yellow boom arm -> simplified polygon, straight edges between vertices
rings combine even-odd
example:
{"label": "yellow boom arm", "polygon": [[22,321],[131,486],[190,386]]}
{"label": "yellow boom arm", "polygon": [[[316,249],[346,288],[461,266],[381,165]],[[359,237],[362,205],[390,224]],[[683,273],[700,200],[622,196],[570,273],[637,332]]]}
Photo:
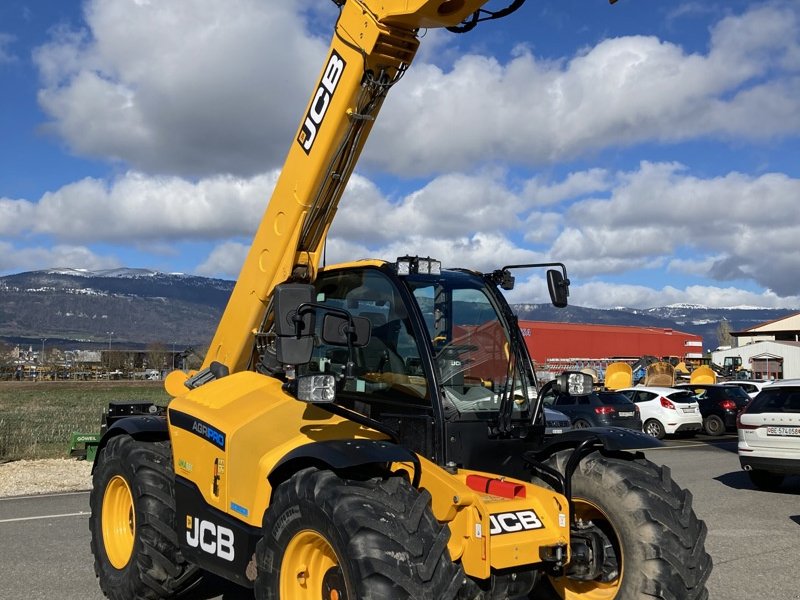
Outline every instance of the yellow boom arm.
{"label": "yellow boom arm", "polygon": [[417,33],[423,28],[456,26],[483,6],[488,0],[334,0],[341,8],[329,51],[268,206],[256,232],[254,239],[204,362],[204,368],[214,361],[224,364],[232,373],[246,369],[253,351],[254,337],[264,319],[273,287],[291,277],[313,282],[326,235],[345,187],[388,90],[411,63],[419,43]]}

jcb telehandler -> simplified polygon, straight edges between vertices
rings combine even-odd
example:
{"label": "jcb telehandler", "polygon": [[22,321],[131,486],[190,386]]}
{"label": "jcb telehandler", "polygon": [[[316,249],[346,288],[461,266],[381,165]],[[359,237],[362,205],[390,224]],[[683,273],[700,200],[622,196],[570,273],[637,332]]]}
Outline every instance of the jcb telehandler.
{"label": "jcb telehandler", "polygon": [[[254,590],[255,598],[287,600],[513,598],[555,593],[568,600],[705,599],[711,561],[703,546],[707,529],[692,510],[690,493],[675,485],[667,468],[656,466],[636,450],[655,442],[625,430],[580,430],[544,441],[544,419],[532,363],[515,318],[501,291],[513,288],[515,268],[545,267],[552,302],[566,306],[569,282],[562,264],[505,266],[487,274],[444,268],[430,257],[404,256],[393,262],[369,260],[320,269],[323,245],[340,197],[387,92],[411,64],[422,31],[438,26],[462,31],[517,10],[524,0],[493,12],[483,9],[486,0],[334,0],[340,10],[330,49],[273,194],[200,372],[172,372],[165,384],[172,398],[167,407],[117,406],[107,422],[94,465],[90,524],[96,575],[106,597],[122,600],[174,597],[200,584],[208,572]],[[568,372],[556,384],[576,394],[591,392],[590,377]]]}

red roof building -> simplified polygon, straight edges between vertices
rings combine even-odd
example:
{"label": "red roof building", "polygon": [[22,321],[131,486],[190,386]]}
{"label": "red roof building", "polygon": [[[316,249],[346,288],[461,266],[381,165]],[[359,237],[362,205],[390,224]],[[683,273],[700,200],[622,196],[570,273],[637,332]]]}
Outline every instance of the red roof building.
{"label": "red roof building", "polygon": [[550,362],[587,359],[596,360],[616,358],[631,358],[649,355],[659,357],[675,356],[684,359],[701,359],[703,355],[702,336],[664,328],[545,322],[520,320],[519,325],[532,358],[539,365]]}

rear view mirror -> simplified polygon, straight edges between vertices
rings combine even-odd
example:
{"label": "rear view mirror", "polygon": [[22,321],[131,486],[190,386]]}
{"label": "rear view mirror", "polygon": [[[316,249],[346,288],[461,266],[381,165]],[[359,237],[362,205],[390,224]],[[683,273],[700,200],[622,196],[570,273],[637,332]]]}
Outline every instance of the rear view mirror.
{"label": "rear view mirror", "polygon": [[302,311],[301,307],[312,302],[314,294],[314,286],[306,284],[285,283],[276,286],[273,295],[275,311],[275,331],[277,335],[276,346],[277,359],[280,363],[294,365],[306,364],[310,361],[313,350],[313,337],[314,315],[311,306]]}
{"label": "rear view mirror", "polygon": [[340,346],[347,346],[350,344],[355,347],[363,347],[368,343],[371,333],[371,322],[366,317],[352,317],[352,327],[350,324],[350,319],[342,315],[329,313],[324,316],[323,322],[322,337],[325,343]]}
{"label": "rear view mirror", "polygon": [[558,308],[563,308],[568,305],[569,285],[569,280],[565,279],[560,270],[553,269],[547,269],[547,279],[548,289],[552,304]]}

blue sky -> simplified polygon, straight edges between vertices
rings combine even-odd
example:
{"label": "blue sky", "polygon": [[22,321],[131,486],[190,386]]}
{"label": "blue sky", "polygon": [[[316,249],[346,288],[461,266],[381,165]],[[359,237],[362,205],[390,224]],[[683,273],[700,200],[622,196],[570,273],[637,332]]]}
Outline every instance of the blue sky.
{"label": "blue sky", "polygon": [[[794,1],[721,0],[717,1],[621,0],[612,7],[603,0],[529,1],[516,13],[463,35],[428,30],[412,68],[390,94],[343,199],[329,237],[328,261],[416,254],[437,256],[447,265],[489,270],[504,264],[553,260],[566,262],[572,282],[572,304],[647,307],[683,302],[719,306],[800,307],[798,134],[800,130],[800,3]],[[59,267],[98,269],[124,266],[235,279],[327,51],[336,6],[324,0],[184,0],[166,3],[153,0],[3,0],[0,13],[0,274]],[[537,276],[519,279],[511,301],[544,302],[544,282]]]}

